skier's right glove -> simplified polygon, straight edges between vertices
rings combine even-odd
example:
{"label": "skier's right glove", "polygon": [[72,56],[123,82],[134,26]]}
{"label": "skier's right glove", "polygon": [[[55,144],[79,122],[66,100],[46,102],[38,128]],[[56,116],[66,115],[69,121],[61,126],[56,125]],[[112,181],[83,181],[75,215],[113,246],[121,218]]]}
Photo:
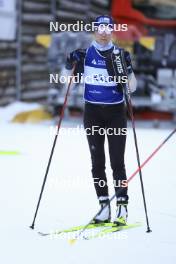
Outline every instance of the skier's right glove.
{"label": "skier's right glove", "polygon": [[74,64],[79,64],[77,63],[83,62],[84,59],[86,54],[86,50],[82,49],[78,49],[70,53],[68,57],[67,58],[66,65],[66,69],[70,70],[72,69]]}

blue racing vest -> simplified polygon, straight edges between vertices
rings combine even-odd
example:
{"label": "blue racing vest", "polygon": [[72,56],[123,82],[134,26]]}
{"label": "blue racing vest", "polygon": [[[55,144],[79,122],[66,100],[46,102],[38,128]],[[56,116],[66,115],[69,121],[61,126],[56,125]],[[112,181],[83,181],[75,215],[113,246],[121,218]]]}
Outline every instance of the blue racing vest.
{"label": "blue racing vest", "polygon": [[113,78],[109,76],[106,66],[105,57],[100,54],[97,49],[93,46],[92,46],[88,48],[85,58],[84,73],[84,81],[85,85],[84,96],[84,100],[91,103],[98,104],[116,104],[120,103],[124,101],[124,99],[122,91],[118,90],[118,85],[114,82]]}

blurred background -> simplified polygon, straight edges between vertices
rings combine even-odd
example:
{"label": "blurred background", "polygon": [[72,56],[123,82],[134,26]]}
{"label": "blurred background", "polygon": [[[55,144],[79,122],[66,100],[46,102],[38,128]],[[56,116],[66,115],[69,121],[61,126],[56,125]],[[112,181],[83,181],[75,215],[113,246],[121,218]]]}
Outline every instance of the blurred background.
{"label": "blurred background", "polygon": [[[0,98],[1,120],[5,109],[10,112],[10,118],[20,122],[26,122],[26,117],[23,112],[33,111],[33,120],[53,118],[58,115],[63,103],[67,86],[60,83],[54,84],[49,84],[49,73],[57,73],[62,74],[65,66],[66,55],[75,48],[86,48],[93,39],[93,34],[85,32],[65,32],[51,33],[49,30],[49,21],[56,21],[67,24],[74,23],[79,20],[85,23],[92,22],[97,15],[107,14],[111,15],[117,24],[122,23],[128,24],[128,32],[115,32],[113,38],[115,43],[131,51],[134,71],[138,80],[138,86],[137,91],[133,96],[133,102],[136,119],[154,121],[157,126],[161,120],[166,120],[172,123],[176,121],[176,0],[73,0],[75,1],[68,0],[0,0]],[[83,85],[76,85],[73,89],[69,97],[67,114],[73,116],[81,116],[83,109]]]}

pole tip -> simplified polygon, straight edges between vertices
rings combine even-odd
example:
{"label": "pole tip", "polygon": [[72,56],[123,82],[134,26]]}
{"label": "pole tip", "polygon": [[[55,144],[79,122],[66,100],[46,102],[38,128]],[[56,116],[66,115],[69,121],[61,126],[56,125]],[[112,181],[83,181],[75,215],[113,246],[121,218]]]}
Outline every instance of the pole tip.
{"label": "pole tip", "polygon": [[147,233],[151,233],[153,231],[148,227],[147,231],[145,232]]}
{"label": "pole tip", "polygon": [[33,224],[29,227],[32,229],[34,229],[34,224]]}

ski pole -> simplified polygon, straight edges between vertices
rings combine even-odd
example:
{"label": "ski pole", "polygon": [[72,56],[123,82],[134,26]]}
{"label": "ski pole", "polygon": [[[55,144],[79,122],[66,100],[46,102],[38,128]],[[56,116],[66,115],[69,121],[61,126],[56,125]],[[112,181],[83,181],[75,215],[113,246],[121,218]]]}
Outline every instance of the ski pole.
{"label": "ski pole", "polygon": [[[136,176],[138,172],[142,170],[143,168],[156,154],[165,144],[176,132],[176,127],[163,141],[147,158],[141,165],[142,166],[138,167],[128,179],[127,182],[128,183]],[[108,205],[106,203],[106,205],[102,207],[94,217],[92,217],[92,218],[78,234],[75,239],[74,239],[69,242],[73,243],[77,241],[76,240],[80,237],[80,235],[84,233],[84,232],[91,223],[95,217],[101,213]],[[120,194],[122,192],[123,188],[122,186],[117,192],[117,194]],[[114,194],[110,199],[110,203],[116,196],[116,194]]]}
{"label": "ski pole", "polygon": [[[130,93],[130,89],[128,79],[127,77],[127,84],[126,82],[127,87],[124,88],[124,85],[123,88],[126,102],[128,110],[131,120],[133,133],[135,146],[137,162],[139,168],[141,167],[140,162],[140,158],[138,144],[136,132],[136,129],[134,116],[132,103]],[[148,214],[147,206],[146,201],[144,186],[143,181],[142,171],[140,169],[139,172],[141,187],[143,200],[144,208],[146,219],[147,229],[146,233],[152,232],[152,230],[150,228]],[[122,62],[124,70],[126,76],[128,76],[127,71],[127,67],[126,62],[124,56],[124,52],[122,49],[121,54]]]}
{"label": "ski pole", "polygon": [[75,65],[74,65],[71,76],[66,93],[64,101],[61,112],[57,128],[57,132],[55,136],[54,140],[50,154],[47,166],[43,181],[39,197],[37,204],[37,205],[34,216],[32,224],[30,227],[32,229],[34,229],[36,219],[40,204],[42,197],[42,196],[46,182],[52,159],[53,155],[57,140],[59,132],[61,125],[62,120],[63,120],[65,109],[67,104],[68,96],[69,94],[72,81],[72,80],[74,76]]}

